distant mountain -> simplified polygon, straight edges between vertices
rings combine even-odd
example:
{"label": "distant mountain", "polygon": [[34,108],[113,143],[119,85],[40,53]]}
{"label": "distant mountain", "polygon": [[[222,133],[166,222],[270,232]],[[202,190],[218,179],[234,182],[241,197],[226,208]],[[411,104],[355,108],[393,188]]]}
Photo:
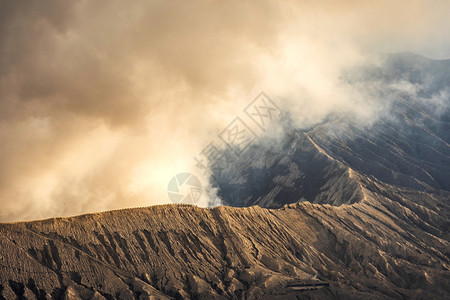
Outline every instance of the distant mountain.
{"label": "distant mountain", "polygon": [[213,174],[214,183],[227,206],[209,209],[185,205],[170,205],[115,211],[65,218],[0,225],[0,299],[344,299],[450,299],[450,175],[449,118],[450,62],[432,60],[406,53],[383,57],[380,64],[348,70],[341,79],[361,91],[384,108],[377,118],[365,123],[345,115],[332,116],[327,121],[308,130],[291,129],[282,140],[272,147],[268,141],[254,144],[227,170]]}
{"label": "distant mountain", "polygon": [[[307,131],[293,129],[281,144],[277,143],[263,143],[254,145],[227,170],[213,175],[215,185],[219,188],[219,194],[226,203],[235,206],[244,206],[257,205],[274,208],[303,199],[315,203],[339,205],[343,203],[350,204],[361,199],[361,194],[355,193],[358,182],[347,175],[351,169],[366,177],[399,187],[439,194],[450,191],[450,60],[442,61],[433,61],[408,53],[388,56],[380,67],[368,66],[352,70],[346,74],[345,80],[365,93],[372,101],[367,104],[385,107],[374,120],[365,123],[360,120],[356,121],[347,115],[337,116],[332,120]],[[406,83],[415,88],[414,95],[396,87]]]}

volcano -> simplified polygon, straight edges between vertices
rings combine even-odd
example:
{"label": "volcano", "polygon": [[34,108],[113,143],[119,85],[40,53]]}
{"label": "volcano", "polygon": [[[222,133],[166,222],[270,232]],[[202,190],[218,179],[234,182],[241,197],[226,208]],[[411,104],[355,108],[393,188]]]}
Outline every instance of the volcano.
{"label": "volcano", "polygon": [[[276,142],[256,142],[225,170],[212,174],[212,182],[226,206],[211,208],[201,208],[190,205],[167,205],[122,210],[29,222],[0,224],[0,299],[371,299],[450,299],[450,235],[449,231],[450,171],[450,60],[432,60],[409,53],[383,56],[382,64],[365,66],[348,70],[341,79],[362,92],[384,108],[374,120],[363,122],[345,114],[333,115],[309,129],[287,128],[283,137],[272,137]],[[401,87],[414,87],[413,91]]]}

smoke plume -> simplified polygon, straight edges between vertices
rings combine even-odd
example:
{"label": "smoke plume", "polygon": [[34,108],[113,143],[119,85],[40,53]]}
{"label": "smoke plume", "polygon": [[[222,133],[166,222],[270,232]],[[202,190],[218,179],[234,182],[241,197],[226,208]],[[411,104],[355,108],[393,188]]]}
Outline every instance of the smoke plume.
{"label": "smoke plume", "polygon": [[[183,172],[197,173],[194,157],[263,90],[283,110],[295,115],[295,127],[311,126],[334,112],[347,112],[374,119],[379,111],[370,106],[360,94],[343,85],[340,78],[343,69],[366,62],[373,54],[406,51],[414,52],[434,58],[450,58],[449,22],[446,15],[450,8],[449,1],[269,1],[60,1],[0,1],[0,222],[70,215],[103,210],[168,203],[167,184],[174,175]],[[205,192],[198,205],[211,205],[211,197]]]}

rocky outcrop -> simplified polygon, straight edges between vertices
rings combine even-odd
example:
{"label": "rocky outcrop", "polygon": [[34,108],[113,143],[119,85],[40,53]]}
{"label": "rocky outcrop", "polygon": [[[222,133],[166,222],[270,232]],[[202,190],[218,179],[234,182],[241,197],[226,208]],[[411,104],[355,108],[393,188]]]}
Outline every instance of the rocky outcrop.
{"label": "rocky outcrop", "polygon": [[268,209],[255,206],[246,208],[219,207],[207,209],[184,205],[170,205],[108,212],[69,218],[59,218],[33,222],[1,225],[0,258],[0,274],[1,294],[6,300],[24,296],[28,299],[60,298],[65,299],[190,299],[247,299],[311,297],[399,298],[420,296],[426,298],[445,298],[450,296],[448,283],[450,279],[449,264],[448,219],[440,216],[439,211],[417,204],[420,200],[433,201],[437,208],[444,202],[444,198],[423,193],[407,198],[399,195],[406,191],[367,179],[360,188],[364,199],[355,204],[337,206],[313,204],[306,202],[287,205],[279,209]]}

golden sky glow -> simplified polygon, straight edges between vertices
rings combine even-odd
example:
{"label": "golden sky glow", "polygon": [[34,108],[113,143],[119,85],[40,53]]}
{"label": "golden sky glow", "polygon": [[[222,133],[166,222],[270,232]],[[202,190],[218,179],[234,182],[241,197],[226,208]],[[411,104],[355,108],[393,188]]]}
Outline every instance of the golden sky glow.
{"label": "golden sky glow", "polygon": [[450,58],[449,21],[450,1],[220,1],[18,1],[0,2],[0,221],[9,221],[71,215],[101,210],[169,203],[165,188],[171,177],[180,172],[195,171],[193,157],[262,90],[284,107],[296,112],[299,124],[311,124],[337,108],[362,113],[369,109],[360,105],[337,81],[341,68],[360,62],[375,53],[410,51],[434,58]]}

